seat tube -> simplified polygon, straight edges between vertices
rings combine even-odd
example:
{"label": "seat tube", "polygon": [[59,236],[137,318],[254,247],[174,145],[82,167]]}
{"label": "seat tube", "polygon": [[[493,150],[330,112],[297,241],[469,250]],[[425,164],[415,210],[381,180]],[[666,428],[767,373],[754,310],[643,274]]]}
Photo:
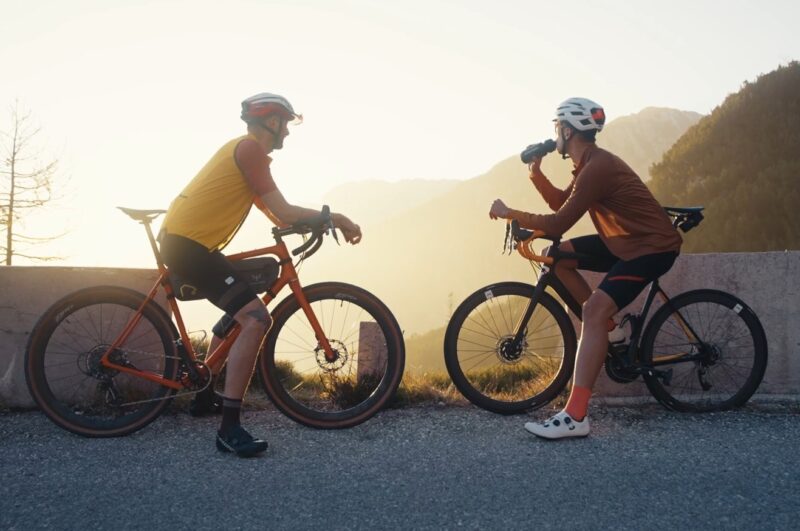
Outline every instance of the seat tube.
{"label": "seat tube", "polygon": [[150,222],[141,222],[145,227],[146,232],[159,269],[163,270],[164,265],[154,236],[150,226]]}

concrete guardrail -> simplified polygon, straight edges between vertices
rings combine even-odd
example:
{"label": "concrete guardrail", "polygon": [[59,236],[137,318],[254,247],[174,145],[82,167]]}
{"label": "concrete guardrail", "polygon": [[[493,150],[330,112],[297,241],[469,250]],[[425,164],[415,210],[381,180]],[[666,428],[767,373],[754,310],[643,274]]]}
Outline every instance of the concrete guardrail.
{"label": "concrete guardrail", "polygon": [[[769,344],[769,365],[758,395],[779,398],[800,396],[800,269],[800,250],[785,252],[681,255],[673,268],[662,280],[662,285],[670,296],[693,289],[712,288],[727,291],[737,296],[754,309],[765,328]],[[125,286],[146,293],[157,278],[154,270],[134,269],[52,267],[0,267],[0,404],[12,407],[32,407],[33,403],[26,386],[23,367],[24,353],[30,332],[41,314],[58,299],[69,293],[88,286],[109,285]],[[639,397],[648,395],[646,387],[638,381],[624,386],[611,381],[602,373],[594,392],[601,397]],[[628,308],[637,310],[643,302],[641,297]],[[600,275],[590,274],[590,283],[599,281]]]}

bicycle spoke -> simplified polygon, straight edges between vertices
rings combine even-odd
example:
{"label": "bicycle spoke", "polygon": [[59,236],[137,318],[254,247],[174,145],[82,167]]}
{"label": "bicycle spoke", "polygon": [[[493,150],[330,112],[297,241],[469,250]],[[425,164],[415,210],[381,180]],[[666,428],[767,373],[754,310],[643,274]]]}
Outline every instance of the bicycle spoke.
{"label": "bicycle spoke", "polygon": [[[283,315],[276,312],[276,322],[267,342],[272,350],[261,357],[261,370],[265,381],[279,381],[271,387],[281,394],[277,403],[283,411],[295,418],[310,419],[309,415],[325,417],[342,414],[363,403],[384,399],[381,389],[389,370],[387,355],[395,347],[387,342],[385,323],[379,323],[368,306],[361,303],[359,297],[350,298],[345,287],[335,287],[333,292],[317,299],[309,298],[309,302],[327,340],[333,350],[333,357],[323,354],[315,334],[299,305]],[[272,363],[276,372],[272,379],[268,368]],[[327,288],[317,287],[317,293]],[[296,326],[298,319],[305,324]]]}
{"label": "bicycle spoke", "polygon": [[[671,407],[681,410],[715,410],[740,405],[753,393],[763,372],[763,357],[748,319],[752,320],[751,314],[734,312],[733,308],[738,304],[735,298],[721,292],[701,291],[687,294],[675,300],[668,308],[669,312],[659,310],[660,314],[665,316],[657,326],[657,333],[650,341],[650,359],[662,370],[671,370],[671,380],[666,384],[655,378],[648,379],[648,385],[658,399]],[[679,315],[681,315],[697,336],[697,341],[687,341]],[[753,380],[754,371],[758,371],[758,380]]]}
{"label": "bicycle spoke", "polygon": [[560,374],[565,353],[562,327],[567,319],[565,314],[561,324],[555,319],[548,306],[539,302],[523,329],[524,333],[521,344],[514,345],[515,334],[522,328],[522,318],[530,303],[530,298],[514,292],[525,288],[503,286],[494,288],[493,297],[486,298],[483,291],[476,292],[474,301],[462,318],[453,344],[455,351],[454,358],[460,369],[460,376],[454,377],[454,383],[465,393],[460,378],[464,379],[467,387],[480,395],[479,406],[486,399],[501,403],[514,403],[542,395]]}

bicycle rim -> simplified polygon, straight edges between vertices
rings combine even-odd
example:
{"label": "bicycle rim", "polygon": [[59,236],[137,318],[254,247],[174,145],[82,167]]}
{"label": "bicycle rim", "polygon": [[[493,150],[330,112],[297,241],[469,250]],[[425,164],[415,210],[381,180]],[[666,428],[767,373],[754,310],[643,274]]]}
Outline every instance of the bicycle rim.
{"label": "bicycle rim", "polygon": [[[158,384],[126,373],[106,368],[100,364],[100,358],[120,334],[144,300],[144,295],[122,288],[90,288],[65,297],[46,312],[33,330],[26,355],[26,377],[32,397],[49,418],[64,429],[86,436],[103,437],[124,435],[140,429],[156,418],[166,405],[173,391]],[[145,308],[141,319],[125,342],[112,352],[111,359],[114,363],[136,368],[166,378],[174,378],[178,366],[174,356],[173,332],[162,311],[151,305]]]}
{"label": "bicycle rim", "polygon": [[740,300],[729,294],[713,290],[700,290],[680,295],[664,306],[654,315],[644,339],[642,354],[644,363],[669,374],[667,380],[656,375],[646,375],[645,379],[649,389],[656,399],[670,409],[701,412],[723,410],[741,406],[752,396],[763,378],[767,361],[767,344],[763,329],[755,313]]}
{"label": "bicycle rim", "polygon": [[466,299],[454,313],[445,335],[445,361],[452,380],[461,393],[475,405],[499,413],[516,413],[541,406],[553,400],[568,382],[573,370],[576,345],[574,329],[565,311],[550,295],[544,293],[529,321],[521,344],[517,345],[513,342],[514,335],[528,305],[533,291],[533,286],[515,283],[503,283],[479,290]]}
{"label": "bicycle rim", "polygon": [[305,314],[293,297],[288,298],[273,312],[274,324],[264,343],[259,365],[266,391],[277,407],[289,417],[302,424],[318,428],[345,428],[361,423],[375,414],[394,395],[402,376],[404,361],[404,348],[400,329],[391,313],[379,300],[366,291],[346,284],[325,283],[304,288],[304,293],[336,355],[335,360],[328,360]]}

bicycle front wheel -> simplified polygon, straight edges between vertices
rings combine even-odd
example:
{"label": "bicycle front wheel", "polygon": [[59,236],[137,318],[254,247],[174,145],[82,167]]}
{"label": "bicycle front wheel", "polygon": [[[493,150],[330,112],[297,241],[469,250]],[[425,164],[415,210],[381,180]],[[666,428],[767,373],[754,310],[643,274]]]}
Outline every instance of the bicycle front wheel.
{"label": "bicycle front wheel", "polygon": [[763,378],[767,363],[767,341],[762,325],[754,312],[742,301],[730,294],[714,290],[698,290],[681,294],[660,308],[654,315],[647,327],[641,348],[642,364],[655,368],[654,374],[645,374],[645,381],[652,395],[667,408],[685,412],[704,412],[726,410],[744,405],[756,390]]}
{"label": "bicycle front wheel", "polygon": [[[64,429],[87,437],[108,437],[125,435],[142,428],[155,419],[167,405],[173,390],[137,376],[104,367],[100,362],[101,358],[120,335],[145,301],[145,296],[132,290],[116,287],[96,287],[82,290],[67,296],[56,303],[42,316],[31,332],[25,358],[25,371],[28,388],[35,402],[52,421]],[[152,303],[144,306],[141,317],[126,340],[109,355],[115,364],[137,369],[165,378],[175,378],[178,365],[175,355],[175,334],[165,312]]]}
{"label": "bicycle front wheel", "polygon": [[444,352],[447,370],[455,385],[466,398],[479,407],[498,413],[512,414],[543,406],[553,400],[567,384],[573,371],[577,343],[574,329],[565,311],[551,295],[543,293],[526,327],[521,344],[515,344],[514,339],[516,331],[529,304],[535,288],[527,284],[507,282],[488,286],[473,293],[457,308],[450,321],[445,335]]}
{"label": "bicycle front wheel", "polygon": [[335,359],[329,360],[298,301],[292,295],[280,303],[272,313],[274,323],[263,344],[258,366],[267,393],[278,409],[297,422],[315,428],[331,429],[355,426],[375,415],[393,396],[398,387],[403,374],[405,355],[402,333],[393,315],[381,301],[365,290],[348,284],[330,282],[304,287],[303,292],[335,354]]}

